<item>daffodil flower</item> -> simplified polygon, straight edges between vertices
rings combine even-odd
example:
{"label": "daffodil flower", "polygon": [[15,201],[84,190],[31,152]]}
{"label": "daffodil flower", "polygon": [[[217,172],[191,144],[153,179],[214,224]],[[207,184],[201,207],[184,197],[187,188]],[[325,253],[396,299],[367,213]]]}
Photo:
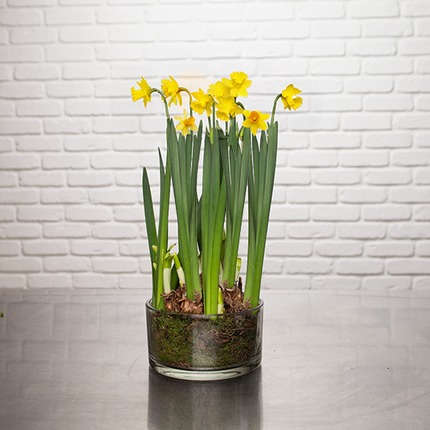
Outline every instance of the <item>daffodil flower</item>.
{"label": "daffodil flower", "polygon": [[169,75],[169,79],[163,79],[161,82],[162,86],[162,90],[167,99],[168,98],[170,97],[169,106],[173,103],[173,104],[182,106],[182,99],[179,86],[177,82],[173,77]]}
{"label": "daffodil flower", "polygon": [[142,77],[140,81],[137,81],[137,83],[140,88],[141,89],[136,89],[132,86],[131,91],[132,99],[134,102],[140,100],[138,99],[142,99],[145,107],[147,106],[147,103],[151,101],[151,96],[152,90],[146,80]]}
{"label": "daffodil flower", "polygon": [[229,95],[234,98],[239,97],[247,97],[248,95],[247,89],[252,83],[252,81],[248,79],[248,75],[243,72],[234,72],[230,74],[230,79],[223,79],[222,81],[229,89]]}
{"label": "daffodil flower", "polygon": [[202,89],[198,89],[200,90],[197,92],[193,92],[192,95],[196,100],[192,101],[191,104],[191,108],[201,115],[205,110],[207,116],[211,116],[212,110],[213,99],[210,95],[205,93]]}
{"label": "daffodil flower", "polygon": [[258,130],[267,130],[268,126],[265,121],[269,118],[269,114],[262,113],[259,111],[254,111],[244,110],[243,113],[246,119],[243,123],[243,127],[250,128],[253,135],[256,135]]}
{"label": "daffodil flower", "polygon": [[226,98],[219,98],[219,102],[217,105],[217,118],[226,122],[230,120],[230,118],[235,116],[243,112],[242,108],[236,104],[233,97],[228,97]]}
{"label": "daffodil flower", "polygon": [[226,84],[221,81],[217,81],[215,84],[211,84],[209,87],[208,94],[217,99],[228,97],[230,96],[229,91],[229,87],[225,85]]}
{"label": "daffodil flower", "polygon": [[198,129],[196,125],[195,124],[195,118],[192,116],[188,116],[186,110],[184,109],[182,118],[181,116],[175,116],[175,119],[179,121],[179,123],[176,127],[176,130],[180,131],[184,136],[188,135],[191,131],[197,131]]}
{"label": "daffodil flower", "polygon": [[302,98],[296,95],[301,93],[301,89],[296,88],[291,84],[290,84],[282,91],[281,100],[284,106],[284,109],[287,109],[291,111],[291,109],[296,110],[302,105]]}

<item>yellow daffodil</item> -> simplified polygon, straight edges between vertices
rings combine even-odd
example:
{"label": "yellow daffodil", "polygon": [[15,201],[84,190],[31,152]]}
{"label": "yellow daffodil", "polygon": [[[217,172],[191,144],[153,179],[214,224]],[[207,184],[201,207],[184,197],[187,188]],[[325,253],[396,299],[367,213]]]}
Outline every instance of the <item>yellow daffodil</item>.
{"label": "yellow daffodil", "polygon": [[252,81],[248,79],[248,75],[243,72],[234,72],[230,74],[230,79],[223,78],[222,83],[229,88],[229,95],[232,97],[247,97],[248,95],[247,88],[251,85]]}
{"label": "yellow daffodil", "polygon": [[229,97],[229,87],[225,85],[222,81],[218,81],[214,84],[211,84],[209,87],[208,94],[217,99],[227,97]]}
{"label": "yellow daffodil", "polygon": [[195,124],[195,118],[192,116],[188,116],[186,110],[184,110],[182,118],[181,116],[175,116],[175,119],[179,121],[179,123],[176,127],[176,130],[180,131],[184,136],[188,135],[191,130],[193,131],[197,131],[198,129],[196,125]]}
{"label": "yellow daffodil", "polygon": [[213,99],[210,95],[205,93],[202,89],[198,89],[200,90],[198,92],[194,92],[192,93],[193,97],[197,100],[191,102],[191,108],[197,112],[201,115],[205,110],[207,115],[207,116],[211,116],[212,110]]}
{"label": "yellow daffodil", "polygon": [[297,110],[302,104],[302,98],[296,95],[301,93],[301,89],[296,88],[291,84],[285,88],[282,92],[281,100],[284,106],[284,109],[287,109],[292,110],[290,109]]}
{"label": "yellow daffodil", "polygon": [[162,90],[165,96],[168,98],[170,97],[169,106],[173,103],[173,104],[182,106],[182,98],[180,94],[180,91],[179,86],[177,82],[173,77],[169,75],[169,79],[163,79],[161,82],[162,86]]}
{"label": "yellow daffodil", "polygon": [[243,127],[250,128],[253,135],[256,135],[258,130],[265,130],[269,127],[265,121],[269,118],[269,114],[262,113],[259,111],[254,111],[244,110],[243,113],[246,119],[243,123]]}
{"label": "yellow daffodil", "polygon": [[219,98],[219,102],[217,105],[217,115],[218,119],[228,122],[232,116],[233,117],[243,112],[242,108],[236,104],[233,97],[228,97],[224,98]]}
{"label": "yellow daffodil", "polygon": [[147,103],[151,101],[151,93],[152,91],[146,80],[142,77],[140,81],[136,82],[140,88],[141,89],[136,89],[132,86],[131,91],[132,99],[134,102],[140,100],[138,99],[142,99],[145,107],[147,106]]}

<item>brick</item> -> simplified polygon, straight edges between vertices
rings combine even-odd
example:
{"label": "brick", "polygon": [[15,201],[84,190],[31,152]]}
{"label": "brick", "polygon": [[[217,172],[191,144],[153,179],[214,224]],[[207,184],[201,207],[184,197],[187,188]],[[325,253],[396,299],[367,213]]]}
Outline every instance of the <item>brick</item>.
{"label": "brick", "polygon": [[89,64],[83,63],[79,63],[75,64],[68,64],[63,66],[63,79],[70,80],[82,79],[86,80],[91,79],[99,79],[108,78],[110,72],[109,67],[105,64],[94,63]]}
{"label": "brick", "polygon": [[91,157],[91,166],[95,169],[135,169],[138,165],[136,157],[131,155],[125,154],[105,154],[101,155],[95,155]]}
{"label": "brick", "polygon": [[116,241],[84,241],[80,240],[71,243],[71,255],[85,255],[89,256],[92,255],[105,256],[116,255],[118,248]]}
{"label": "brick", "polygon": [[4,240],[0,242],[0,255],[3,256],[18,256],[20,252],[20,243],[16,241],[4,241]]}
{"label": "brick", "polygon": [[11,187],[15,187],[18,183],[17,178],[15,173],[0,173],[0,187],[6,187],[4,188]]}
{"label": "brick", "polygon": [[63,82],[59,83],[49,83],[46,87],[48,97],[61,98],[80,97],[93,96],[93,89],[92,85],[88,82]]}
{"label": "brick", "polygon": [[114,223],[116,224],[111,224],[95,225],[92,229],[92,237],[99,239],[134,239],[139,237],[139,228],[135,225],[126,224]]}
{"label": "brick", "polygon": [[56,4],[56,0],[8,0],[8,6],[13,7],[27,7],[46,6],[52,6]]}
{"label": "brick", "polygon": [[336,132],[337,133],[313,133],[310,137],[311,146],[316,148],[327,149],[333,148],[333,149],[356,148],[360,147],[361,137],[359,134],[347,133],[349,134]]}
{"label": "brick", "polygon": [[358,97],[340,96],[336,97],[332,97],[329,104],[327,104],[327,99],[324,95],[323,97],[313,97],[310,101],[312,111],[317,112],[338,112],[361,111],[362,109],[362,100]]}
{"label": "brick", "polygon": [[0,65],[0,82],[3,81],[7,81],[12,79],[12,75],[13,75],[11,66]]}
{"label": "brick", "polygon": [[385,151],[368,151],[358,150],[356,151],[352,151],[344,152],[340,154],[340,165],[347,167],[381,167],[389,165],[389,154]]}
{"label": "brick", "polygon": [[360,217],[360,210],[358,207],[350,206],[332,206],[314,206],[311,210],[311,219],[314,221],[358,221]]}
{"label": "brick", "polygon": [[60,25],[83,24],[92,24],[94,21],[94,10],[90,8],[66,7],[68,8],[50,8],[45,11],[45,21],[47,25]]}
{"label": "brick", "polygon": [[34,101],[16,102],[16,112],[17,116],[25,117],[28,116],[45,117],[54,116],[58,116],[62,115],[62,104],[58,101],[53,100],[49,101]]}
{"label": "brick", "polygon": [[383,239],[386,234],[386,229],[384,225],[380,223],[366,223],[360,224],[356,223],[354,224],[338,224],[338,235],[340,239],[372,240],[379,239]]}
{"label": "brick", "polygon": [[95,47],[95,52],[97,60],[111,61],[124,60],[137,60],[142,58],[141,48],[138,46],[130,45],[126,46],[122,45],[100,45]]}
{"label": "brick", "polygon": [[288,169],[278,168],[276,172],[276,178],[275,180],[276,184],[289,185],[306,185],[310,184],[310,173],[297,169],[291,170],[293,169]]}
{"label": "brick", "polygon": [[266,257],[264,263],[264,273],[271,274],[281,274],[283,270],[283,260],[279,258],[277,259],[274,258]]}
{"label": "brick", "polygon": [[395,203],[430,203],[430,187],[397,187],[389,191],[389,196],[391,201]]}
{"label": "brick", "polygon": [[[159,5],[155,5],[152,7],[147,9],[145,16],[148,22],[162,23],[179,22],[185,22],[189,20],[190,16],[190,11],[180,5],[173,5],[167,6]],[[214,12],[213,20],[216,21],[220,20],[216,18],[217,12],[223,12],[227,13],[231,12],[237,14],[234,18],[238,19],[242,15],[241,10],[237,8],[232,9],[230,5],[224,12],[222,8],[208,5],[208,10],[202,9],[201,7],[193,8],[193,17],[198,23],[205,15],[201,12],[206,12],[206,15]],[[233,18],[227,16],[227,20],[230,18],[230,20]]]}
{"label": "brick", "polygon": [[430,129],[429,115],[425,113],[420,114],[419,112],[415,114],[403,114],[395,117],[393,123],[393,127],[401,129]]}
{"label": "brick", "polygon": [[309,37],[310,33],[309,26],[302,22],[298,23],[292,22],[287,25],[280,26],[275,23],[266,21],[259,27],[260,33],[262,39],[274,40],[278,39],[282,40],[289,39],[304,39]]}
{"label": "brick", "polygon": [[32,204],[37,203],[38,197],[37,192],[34,190],[23,189],[15,188],[17,189],[3,190],[0,195],[0,204]]}
{"label": "brick", "polygon": [[296,54],[300,57],[337,57],[345,55],[345,47],[343,42],[339,41],[329,41],[331,42],[312,40],[306,41],[300,41],[296,42],[295,46],[296,50]]}
{"label": "brick", "polygon": [[285,74],[285,70],[288,70],[292,75],[297,76],[302,76],[307,74],[308,70],[308,63],[302,60],[280,59],[274,59],[270,60],[261,60],[259,66],[259,71],[262,75],[267,76],[282,76]]}
{"label": "brick", "polygon": [[342,119],[341,126],[343,130],[351,131],[378,130],[387,130],[391,129],[391,116],[382,114],[363,114],[349,114],[345,115]]}
{"label": "brick", "polygon": [[12,29],[10,33],[10,39],[11,43],[16,44],[36,44],[55,43],[57,40],[57,33],[55,29],[39,28],[28,28]]}
{"label": "brick", "polygon": [[424,207],[422,207],[419,206],[414,208],[414,220],[419,221],[430,221],[430,207],[422,206]]}
{"label": "brick", "polygon": [[99,222],[110,221],[112,218],[111,208],[103,207],[87,206],[79,205],[66,208],[66,218],[68,221],[79,222]]}
{"label": "brick", "polygon": [[359,258],[361,259],[344,259],[336,261],[335,270],[336,273],[342,275],[359,275],[363,276],[368,275],[382,274],[384,271],[384,266],[382,262],[376,260]]}
{"label": "brick", "polygon": [[413,289],[416,290],[420,291],[421,290],[428,290],[430,287],[430,277],[424,277],[420,278],[418,277],[414,277],[414,282]]}
{"label": "brick", "polygon": [[417,110],[426,111],[430,111],[430,96],[421,96],[423,97],[419,97],[416,102],[416,108]]}
{"label": "brick", "polygon": [[415,143],[417,147],[430,147],[430,133],[416,133],[415,136]]}
{"label": "brick", "polygon": [[315,250],[317,254],[323,257],[349,257],[358,256],[362,255],[363,251],[363,244],[355,242],[337,241],[320,241],[316,246]]}
{"label": "brick", "polygon": [[362,69],[365,74],[374,75],[388,75],[405,74],[409,74],[413,73],[413,60],[406,58],[386,58],[380,59],[372,58],[363,60]]}
{"label": "brick", "polygon": [[312,289],[323,290],[355,290],[360,288],[360,279],[358,278],[346,277],[342,277],[338,276],[334,277],[325,276],[323,277],[314,277],[312,280]]}
{"label": "brick", "polygon": [[89,237],[90,230],[88,225],[76,224],[63,224],[59,223],[57,224],[48,224],[43,226],[43,236],[46,238],[60,239],[61,238],[84,238]]}
{"label": "brick", "polygon": [[97,274],[97,272],[106,273],[134,273],[138,271],[138,265],[136,260],[129,258],[93,258],[93,269]]}
{"label": "brick", "polygon": [[331,238],[334,234],[335,229],[333,223],[308,223],[306,224],[297,223],[287,226],[287,237],[294,239],[302,239],[325,238]]}
{"label": "brick", "polygon": [[323,187],[306,188],[300,187],[289,187],[287,194],[287,201],[294,204],[301,203],[335,203],[337,200],[337,196],[336,189],[333,188]]}
{"label": "brick", "polygon": [[69,187],[91,187],[108,186],[113,184],[113,179],[111,173],[107,172],[68,172],[68,180],[67,182]]}
{"label": "brick", "polygon": [[417,258],[413,259],[394,259],[386,263],[387,272],[392,275],[425,275],[430,274],[430,264],[428,259],[420,259]]}
{"label": "brick", "polygon": [[305,116],[295,116],[290,118],[289,122],[291,130],[296,131],[328,131],[337,130],[339,127],[339,117],[332,115],[325,115],[321,114],[317,115],[312,115],[310,114]]}
{"label": "brick", "polygon": [[43,168],[47,170],[60,169],[86,169],[89,165],[89,161],[87,156],[83,155],[47,155],[42,158],[42,164]]}
{"label": "brick", "polygon": [[18,207],[17,217],[18,221],[31,222],[31,221],[38,222],[55,222],[60,221],[64,218],[64,214],[63,208],[59,207],[52,207],[47,208],[34,206],[29,207]]}
{"label": "brick", "polygon": [[165,146],[165,136],[162,134],[147,135],[143,137],[141,135],[129,136],[128,135],[124,136],[119,135],[113,137],[113,147],[115,151],[121,151],[144,152],[153,152],[153,148]]}
{"label": "brick", "polygon": [[320,151],[300,150],[292,151],[289,158],[289,164],[294,167],[333,167],[338,165],[337,154],[332,151]]}
{"label": "brick", "polygon": [[[286,21],[294,19],[294,6],[295,5],[283,2],[279,3],[271,2],[266,2],[263,4],[254,4],[249,8],[240,8],[233,11],[236,15],[231,15],[237,17],[236,19],[240,18],[243,10],[243,16],[245,21]],[[224,6],[221,8],[218,7],[217,19],[221,21],[224,14],[225,16]],[[210,14],[207,14],[207,20],[212,20]],[[277,26],[277,23],[271,25]],[[211,12],[210,7],[209,8],[209,12]],[[204,9],[206,9],[205,5]]]}
{"label": "brick", "polygon": [[105,3],[104,0],[59,0],[59,4],[62,5],[66,6],[77,5],[82,5],[86,6],[91,5],[102,5]]}
{"label": "brick", "polygon": [[[209,34],[212,40],[256,40],[258,37],[258,24],[242,23],[240,25],[227,23],[215,23],[211,25]],[[187,41],[202,40],[206,40],[208,33],[201,27],[199,27],[200,35],[203,37],[193,36],[193,29],[189,28],[187,32],[179,36],[179,40]],[[169,37],[166,27],[164,37],[162,31],[161,36],[161,40],[169,41],[170,40],[176,40],[171,34]],[[204,24],[202,24],[203,28]]]}
{"label": "brick", "polygon": [[71,119],[64,118],[60,119],[48,119],[44,121],[44,130],[46,134],[82,134],[90,132],[91,122],[87,119]]}
{"label": "brick", "polygon": [[50,45],[46,47],[46,60],[49,62],[63,62],[86,61],[92,61],[94,58],[94,52],[93,47],[89,46],[77,45]]}
{"label": "brick", "polygon": [[83,272],[91,270],[91,262],[89,258],[79,257],[45,257],[44,260],[44,270],[47,272]]}
{"label": "brick", "polygon": [[19,273],[23,273],[40,272],[42,269],[42,265],[40,259],[21,257],[16,258],[2,258],[0,261],[0,272],[7,273],[12,273],[16,272]]}
{"label": "brick", "polygon": [[40,225],[36,224],[16,223],[17,224],[8,225],[4,227],[4,237],[11,239],[35,239],[41,236],[42,229]]}
{"label": "brick", "polygon": [[3,9],[0,15],[0,25],[5,26],[21,26],[42,25],[43,19],[42,12],[36,9],[27,10],[23,9],[7,9],[5,10]]}
{"label": "brick", "polygon": [[142,9],[140,8],[122,7],[124,8],[98,8],[96,11],[96,18],[98,23],[108,24],[125,23],[136,23],[141,21],[142,17]]}
{"label": "brick", "polygon": [[344,85],[346,93],[388,93],[392,91],[394,87],[394,83],[392,79],[385,77],[358,77],[356,78],[349,78],[345,81]]}
{"label": "brick", "polygon": [[411,171],[404,170],[388,169],[380,170],[372,170],[364,172],[364,180],[367,184],[372,185],[403,185],[411,183],[412,179]]}
{"label": "brick", "polygon": [[430,19],[415,19],[414,22],[417,36],[430,36]]}
{"label": "brick", "polygon": [[398,239],[430,239],[430,226],[426,223],[397,223],[389,226],[389,233],[391,238]]}
{"label": "brick", "polygon": [[120,255],[127,256],[149,256],[148,252],[149,252],[147,249],[148,245],[146,241],[134,241],[132,242],[127,242],[120,244],[120,248],[119,251]]}
{"label": "brick", "polygon": [[415,17],[430,16],[430,6],[427,1],[409,1],[411,2],[407,2],[402,5],[403,13],[405,16],[410,17]]}
{"label": "brick", "polygon": [[19,65],[15,68],[15,72],[14,76],[16,80],[54,80],[60,78],[60,68],[55,65],[37,64],[39,65]]}
{"label": "brick", "polygon": [[381,188],[363,187],[345,187],[339,191],[339,200],[344,203],[358,204],[367,203],[381,203],[385,202],[387,198],[387,194],[385,189]]}
{"label": "brick", "polygon": [[62,147],[61,139],[57,137],[45,136],[35,136],[27,137],[16,137],[16,150],[20,152],[30,152],[61,151]]}
{"label": "brick", "polygon": [[9,117],[14,116],[15,111],[13,103],[4,101],[0,101],[0,117]]}
{"label": "brick", "polygon": [[5,30],[1,30],[0,28],[0,44],[2,45],[6,45],[8,43],[9,39],[9,35],[7,31]]}
{"label": "brick", "polygon": [[[11,275],[3,274],[0,278],[0,288],[10,288],[14,289],[21,288],[25,288],[26,282],[25,276],[23,275]],[[6,341],[1,341],[4,342]]]}
{"label": "brick", "polygon": [[0,85],[0,95],[2,98],[21,99],[28,99],[39,98],[44,97],[44,88],[42,84],[37,83],[33,84],[10,83]]}
{"label": "brick", "polygon": [[361,182],[361,176],[360,171],[350,169],[346,170],[334,169],[321,169],[313,172],[312,176],[314,184],[323,185],[350,185],[357,184]]}
{"label": "brick", "polygon": [[285,269],[286,274],[328,274],[332,272],[332,263],[330,260],[313,258],[306,258],[302,259],[289,259],[284,262]]}
{"label": "brick", "polygon": [[421,185],[430,185],[430,169],[426,168],[428,169],[416,169],[415,174],[416,182],[415,180],[416,184]]}
{"label": "brick", "polygon": [[411,279],[408,277],[398,277],[400,276],[388,277],[390,276],[384,277],[379,276],[374,278],[372,277],[367,277],[363,279],[362,284],[362,288],[365,290],[402,290],[411,288]]}
{"label": "brick", "polygon": [[59,36],[61,42],[70,43],[78,42],[81,43],[104,42],[108,40],[108,31],[106,28],[91,26],[78,26],[72,27],[61,28]]}
{"label": "brick", "polygon": [[111,138],[108,136],[70,136],[64,138],[64,150],[72,152],[85,152],[104,151],[108,151],[112,149]]}
{"label": "brick", "polygon": [[361,36],[361,27],[359,23],[355,23],[350,21],[337,21],[333,22],[318,22],[312,23],[312,33],[313,37],[320,38],[356,38]]}
{"label": "brick", "polygon": [[[181,24],[169,24],[169,26],[161,26],[159,29],[159,37],[161,42],[179,42],[177,41],[185,42],[204,41],[208,39],[209,30],[207,25],[200,23],[189,26],[185,26]],[[222,40],[238,40],[243,39],[239,36],[241,32],[247,33],[253,30],[256,34],[257,27],[251,24],[240,24],[235,27],[231,26],[228,24],[219,24],[215,23],[211,25],[212,36],[215,41],[218,37],[220,32],[225,32],[222,36]],[[256,37],[252,37],[254,40]]]}
{"label": "brick", "polygon": [[278,276],[268,275],[263,277],[262,286],[264,290],[283,290],[287,289],[294,290],[300,289],[301,290],[310,289],[310,281],[308,276],[299,276],[301,275],[293,276],[284,276],[286,275]]}
{"label": "brick", "polygon": [[334,2],[312,2],[308,3],[302,3],[297,5],[296,12],[297,17],[301,19],[324,19],[343,18],[345,14],[344,7],[342,3]]}
{"label": "brick", "polygon": [[122,222],[141,222],[143,219],[143,215],[142,208],[139,204],[139,206],[118,207],[114,208],[114,220]]}
{"label": "brick", "polygon": [[361,56],[365,57],[372,56],[390,56],[395,55],[397,50],[395,42],[390,40],[366,40],[354,40],[349,42],[348,47],[348,54],[355,56]]}
{"label": "brick", "polygon": [[100,100],[90,100],[75,99],[66,101],[65,110],[66,114],[72,116],[101,116],[110,114],[110,105],[104,101]]}
{"label": "brick", "polygon": [[423,257],[430,257],[430,241],[421,241],[417,243],[416,248],[416,252],[418,256]]}
{"label": "brick", "polygon": [[312,244],[308,242],[304,242],[293,240],[272,240],[269,247],[267,249],[267,255],[274,256],[304,257],[311,256],[312,254]]}
{"label": "brick", "polygon": [[423,93],[430,92],[430,77],[410,76],[412,77],[399,77],[397,80],[397,90],[402,93],[402,92],[411,93]]}
{"label": "brick", "polygon": [[393,165],[398,166],[421,166],[430,165],[430,151],[396,151],[392,157],[392,161]]}
{"label": "brick", "polygon": [[425,57],[421,57],[423,58],[419,58],[416,62],[416,72],[420,74],[426,74],[430,73],[430,59]]}
{"label": "brick", "polygon": [[41,191],[41,203],[46,204],[70,204],[87,203],[87,190],[72,190],[47,189]]}
{"label": "brick", "polygon": [[370,243],[366,245],[366,254],[371,257],[409,257],[414,255],[414,245],[411,243],[386,241],[384,242],[378,242]]}
{"label": "brick", "polygon": [[410,96],[398,95],[376,95],[378,96],[369,95],[364,98],[364,107],[366,111],[409,111],[413,110],[413,101]]}
{"label": "brick", "polygon": [[373,20],[371,21],[363,23],[363,32],[365,37],[407,37],[413,35],[413,23],[410,21],[406,21],[396,20],[395,22],[391,21],[377,21]]}
{"label": "brick", "polygon": [[372,148],[406,148],[412,146],[412,140],[413,136],[409,133],[399,132],[395,131],[391,131],[387,133],[382,132],[380,133],[366,133],[363,137],[363,143],[365,147]]}
{"label": "brick", "polygon": [[130,205],[138,203],[138,199],[137,195],[136,190],[130,189],[114,189],[111,188],[107,189],[98,189],[90,190],[90,201],[95,204],[123,205],[131,204]]}
{"label": "brick", "polygon": [[345,59],[329,58],[331,59],[321,59],[311,60],[310,71],[311,75],[325,75],[329,76],[338,75],[358,75],[360,72],[360,61],[351,58]]}
{"label": "brick", "polygon": [[138,123],[137,119],[133,118],[106,118],[108,119],[100,118],[96,118],[93,122],[93,133],[131,133],[138,131]]}
{"label": "brick", "polygon": [[39,157],[32,155],[3,155],[0,159],[0,169],[7,170],[29,170],[38,168],[40,165]]}
{"label": "brick", "polygon": [[33,240],[31,241],[27,241],[23,243],[23,254],[26,255],[44,256],[51,255],[68,255],[69,249],[67,241],[57,240],[52,240],[48,241],[44,240]]}
{"label": "brick", "polygon": [[[31,275],[27,276],[27,284],[28,288],[39,288],[43,289],[50,288],[71,288],[72,284],[71,275],[67,274],[56,275],[50,274],[43,274],[39,275]],[[39,348],[39,344],[37,347]]]}
{"label": "brick", "polygon": [[90,289],[97,288],[118,288],[118,281],[117,276],[109,275],[109,276],[97,274],[73,274],[72,278],[73,280],[73,287],[76,288],[92,288]]}

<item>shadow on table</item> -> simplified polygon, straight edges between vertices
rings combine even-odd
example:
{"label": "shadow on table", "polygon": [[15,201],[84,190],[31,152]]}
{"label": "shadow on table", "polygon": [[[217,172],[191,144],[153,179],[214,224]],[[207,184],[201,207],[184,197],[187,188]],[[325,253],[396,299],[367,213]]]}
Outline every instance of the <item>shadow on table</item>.
{"label": "shadow on table", "polygon": [[189,430],[200,429],[210,430],[233,429],[260,430],[262,426],[262,391],[261,386],[262,372],[260,368],[249,374],[236,379],[208,382],[184,381],[173,379],[159,375],[151,370],[149,372],[148,430],[178,430],[185,429]]}

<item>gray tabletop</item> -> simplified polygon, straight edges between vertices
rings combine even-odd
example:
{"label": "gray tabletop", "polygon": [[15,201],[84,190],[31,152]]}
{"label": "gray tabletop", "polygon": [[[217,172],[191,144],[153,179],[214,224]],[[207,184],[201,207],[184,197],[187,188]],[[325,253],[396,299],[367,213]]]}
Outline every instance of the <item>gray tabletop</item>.
{"label": "gray tabletop", "polygon": [[218,382],[178,381],[154,374],[148,368],[144,304],[148,293],[124,291],[6,291],[0,292],[0,311],[5,315],[0,320],[0,430],[188,429],[272,429],[425,430],[430,429],[430,294],[415,292],[368,293],[364,292],[279,292],[265,291],[263,362],[261,369],[241,378]]}

